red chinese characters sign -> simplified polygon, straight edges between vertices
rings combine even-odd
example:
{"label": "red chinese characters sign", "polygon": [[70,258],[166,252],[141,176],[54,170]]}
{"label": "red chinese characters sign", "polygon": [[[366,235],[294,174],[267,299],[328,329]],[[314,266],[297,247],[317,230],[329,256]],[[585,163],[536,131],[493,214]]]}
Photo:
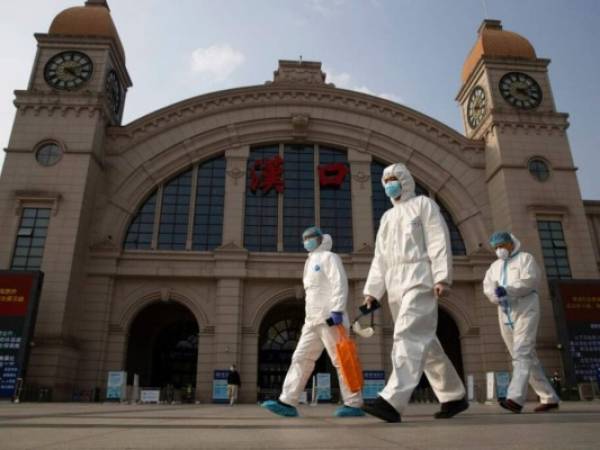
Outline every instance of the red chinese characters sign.
{"label": "red chinese characters sign", "polygon": [[348,173],[348,168],[345,164],[341,163],[331,163],[333,164],[320,165],[318,168],[320,185],[323,187],[340,187],[343,183],[345,178]]}
{"label": "red chinese characters sign", "polygon": [[279,156],[275,156],[274,158],[257,160],[252,166],[250,177],[250,187],[253,193],[259,189],[266,194],[273,188],[279,193],[284,192],[283,173],[283,159]]}
{"label": "red chinese characters sign", "polygon": [[[250,190],[255,193],[259,190],[266,194],[273,188],[279,193],[283,193],[284,189],[284,170],[283,165],[284,161],[280,156],[276,156],[270,159],[262,159],[254,161],[251,166],[250,175]],[[319,183],[321,187],[341,187],[349,171],[347,165],[343,163],[332,163],[318,166]]]}

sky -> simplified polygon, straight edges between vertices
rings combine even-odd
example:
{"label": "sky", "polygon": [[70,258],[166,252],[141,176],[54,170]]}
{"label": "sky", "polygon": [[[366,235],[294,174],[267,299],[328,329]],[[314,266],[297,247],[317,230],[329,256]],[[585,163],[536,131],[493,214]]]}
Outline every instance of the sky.
{"label": "sky", "polygon": [[[383,97],[424,113],[463,133],[462,122],[455,98],[459,88],[462,65],[477,36],[477,29],[484,18],[500,19],[506,30],[515,31],[530,40],[538,56],[553,60],[548,70],[558,111],[570,113],[568,134],[584,199],[600,199],[600,182],[596,173],[600,167],[600,1],[596,0],[171,0],[109,0],[112,15],[126,52],[127,66],[134,85],[127,94],[123,123],[128,123],[161,107],[207,92],[263,83],[271,79],[279,59],[321,60],[328,81],[340,87]],[[0,2],[0,147],[7,147],[14,117],[14,89],[26,89],[36,50],[35,32],[46,32],[54,16],[67,7],[83,5],[84,0],[20,0]],[[0,152],[0,166],[4,159],[4,152]]]}

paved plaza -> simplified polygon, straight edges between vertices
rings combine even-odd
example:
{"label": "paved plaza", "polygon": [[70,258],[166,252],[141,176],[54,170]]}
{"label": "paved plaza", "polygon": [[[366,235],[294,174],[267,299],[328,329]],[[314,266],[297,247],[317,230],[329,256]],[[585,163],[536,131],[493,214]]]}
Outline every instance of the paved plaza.
{"label": "paved plaza", "polygon": [[20,404],[0,403],[0,450],[20,449],[228,449],[422,449],[546,449],[568,450],[573,449],[598,449],[600,438],[600,401],[563,403],[560,412],[541,415],[532,413],[534,404],[528,404],[525,413],[518,415],[505,412],[495,405],[473,404],[467,412],[451,420],[440,421],[431,418],[438,405],[411,405],[400,424],[388,424],[371,417],[342,419],[333,417],[334,405],[301,406],[299,418],[279,418],[255,405],[156,405],[29,403]]}

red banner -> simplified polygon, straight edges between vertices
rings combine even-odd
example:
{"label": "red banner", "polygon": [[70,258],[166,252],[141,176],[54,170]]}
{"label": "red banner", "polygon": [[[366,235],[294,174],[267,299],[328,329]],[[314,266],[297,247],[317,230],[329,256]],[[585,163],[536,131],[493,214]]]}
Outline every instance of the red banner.
{"label": "red banner", "polygon": [[0,317],[9,316],[25,316],[27,312],[30,295],[34,280],[30,275],[18,275],[4,275],[0,276]]}
{"label": "red banner", "polygon": [[569,321],[600,322],[600,285],[586,284],[561,284],[559,288],[565,312],[565,318]]}

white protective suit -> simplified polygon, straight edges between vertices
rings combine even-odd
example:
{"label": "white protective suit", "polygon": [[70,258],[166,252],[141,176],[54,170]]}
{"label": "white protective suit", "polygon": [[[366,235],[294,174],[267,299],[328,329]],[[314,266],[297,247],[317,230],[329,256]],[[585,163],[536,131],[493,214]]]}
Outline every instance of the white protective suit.
{"label": "white protective suit", "polygon": [[331,252],[332,240],[330,235],[324,234],[322,244],[308,255],[304,269],[303,282],[305,291],[306,315],[302,333],[293,355],[292,360],[284,381],[280,401],[289,405],[296,406],[318,359],[325,348],[334,366],[337,370],[341,394],[345,405],[352,407],[361,407],[363,402],[361,392],[354,393],[350,392],[342,380],[339,362],[336,355],[336,343],[340,337],[337,327],[331,327],[326,324],[326,320],[330,317],[332,311],[344,313],[343,323],[347,331],[349,326],[346,309],[347,305],[348,285],[347,278],[341,260],[337,254]]}
{"label": "white protective suit", "polygon": [[498,315],[501,333],[503,339],[513,360],[513,369],[511,381],[508,388],[507,397],[520,405],[524,405],[527,397],[527,386],[529,382],[540,399],[542,403],[558,403],[559,399],[546,377],[535,351],[536,338],[540,315],[539,298],[536,290],[539,283],[540,270],[532,254],[520,251],[521,243],[511,234],[515,248],[507,261],[499,259],[492,263],[486,274],[483,284],[485,294],[491,302],[499,306],[499,300],[495,294],[495,289],[499,286],[503,286],[507,292],[508,310],[514,329],[509,324],[508,317],[500,306],[498,308]]}
{"label": "white protective suit", "polygon": [[426,196],[415,196],[415,182],[407,168],[402,164],[393,164],[384,170],[382,180],[392,175],[397,177],[402,187],[401,199],[391,201],[394,206],[383,215],[377,235],[375,252],[363,294],[382,300],[386,290],[394,324],[393,346],[391,356],[393,369],[387,384],[379,395],[399,412],[404,410],[424,371],[436,396],[441,403],[460,400],[465,397],[465,388],[455,369],[445,353],[436,335],[438,306],[433,289],[436,283],[452,284],[452,256],[448,229],[436,203]]}

